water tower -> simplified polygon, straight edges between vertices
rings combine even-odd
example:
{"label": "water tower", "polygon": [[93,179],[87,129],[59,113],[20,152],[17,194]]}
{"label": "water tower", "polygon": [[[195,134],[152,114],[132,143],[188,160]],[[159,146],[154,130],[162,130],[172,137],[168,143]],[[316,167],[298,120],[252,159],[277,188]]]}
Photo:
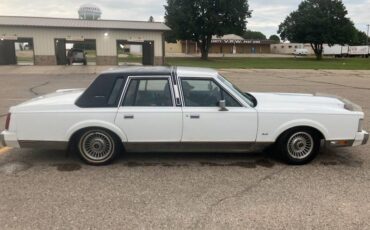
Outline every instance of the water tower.
{"label": "water tower", "polygon": [[100,8],[93,4],[83,4],[85,5],[81,5],[78,11],[79,17],[79,19],[88,20],[97,20],[101,18],[102,10],[101,12]]}

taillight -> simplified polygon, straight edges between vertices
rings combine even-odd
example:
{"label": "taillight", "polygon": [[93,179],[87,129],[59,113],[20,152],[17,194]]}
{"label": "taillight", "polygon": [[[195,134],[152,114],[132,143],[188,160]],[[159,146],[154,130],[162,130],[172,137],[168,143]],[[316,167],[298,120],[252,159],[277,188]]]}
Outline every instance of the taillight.
{"label": "taillight", "polygon": [[6,118],[5,129],[8,130],[9,128],[10,121],[11,117],[11,113],[8,113]]}

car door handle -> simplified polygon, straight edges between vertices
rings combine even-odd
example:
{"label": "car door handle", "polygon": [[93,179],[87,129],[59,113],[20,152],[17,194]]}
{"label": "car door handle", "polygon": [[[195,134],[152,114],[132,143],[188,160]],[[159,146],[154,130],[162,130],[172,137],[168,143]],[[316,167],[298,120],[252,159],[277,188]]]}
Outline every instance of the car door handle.
{"label": "car door handle", "polygon": [[134,115],[130,114],[131,115],[124,115],[124,119],[134,119]]}
{"label": "car door handle", "polygon": [[190,119],[200,119],[200,115],[198,114],[191,114],[190,117]]}

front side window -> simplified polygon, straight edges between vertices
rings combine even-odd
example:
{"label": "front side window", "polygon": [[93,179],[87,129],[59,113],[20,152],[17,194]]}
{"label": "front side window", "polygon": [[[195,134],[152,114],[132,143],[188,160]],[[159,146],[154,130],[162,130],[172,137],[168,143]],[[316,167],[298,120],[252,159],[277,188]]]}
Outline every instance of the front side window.
{"label": "front side window", "polygon": [[172,98],[170,88],[169,79],[132,79],[129,84],[123,102],[123,106],[139,106],[144,107],[151,106],[166,107],[173,106]]}
{"label": "front side window", "polygon": [[247,93],[244,92],[220,75],[219,74],[218,79],[224,84],[232,91],[244,100],[249,106],[254,107],[255,107],[257,102],[253,96],[251,94]]}
{"label": "front side window", "polygon": [[225,91],[218,86],[213,80],[207,79],[208,80],[200,79],[182,79],[181,82],[182,89],[185,106],[192,107],[215,107],[219,106],[220,100],[225,100],[227,107],[240,107],[240,104]]}

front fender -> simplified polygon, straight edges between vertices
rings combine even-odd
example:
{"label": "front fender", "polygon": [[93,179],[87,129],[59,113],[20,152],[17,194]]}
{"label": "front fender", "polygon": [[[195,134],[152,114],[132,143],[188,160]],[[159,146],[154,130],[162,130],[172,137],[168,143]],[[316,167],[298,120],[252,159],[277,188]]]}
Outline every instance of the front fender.
{"label": "front fender", "polygon": [[75,134],[78,131],[85,128],[94,127],[103,128],[108,130],[116,134],[122,141],[123,142],[127,142],[127,135],[119,128],[115,125],[109,122],[98,120],[86,120],[88,121],[84,121],[77,123],[74,125],[66,132],[65,137],[66,140],[70,140],[70,139],[74,133]]}
{"label": "front fender", "polygon": [[325,140],[328,135],[328,130],[322,124],[318,122],[313,120],[304,119],[300,119],[298,120],[294,120],[287,122],[283,124],[277,128],[273,135],[273,139],[276,141],[279,136],[287,130],[291,129],[291,128],[303,126],[314,128],[321,132],[325,138]]}

